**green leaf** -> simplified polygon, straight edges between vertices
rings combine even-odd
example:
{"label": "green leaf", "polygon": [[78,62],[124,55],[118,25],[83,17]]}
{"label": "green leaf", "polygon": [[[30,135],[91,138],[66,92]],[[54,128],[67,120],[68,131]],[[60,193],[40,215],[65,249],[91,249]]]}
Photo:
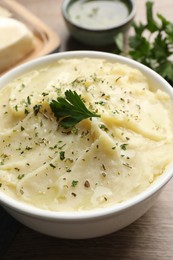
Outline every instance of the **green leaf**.
{"label": "green leaf", "polygon": [[154,20],[153,15],[153,2],[149,1],[146,3],[146,12],[147,20],[147,24],[146,28],[151,32],[155,32],[155,31],[159,30],[159,27],[156,21]]}
{"label": "green leaf", "polygon": [[160,33],[159,33],[155,39],[153,45],[153,56],[154,58],[159,60],[159,62],[160,62],[170,55],[172,53],[169,50],[169,46],[168,46],[166,38]]}
{"label": "green leaf", "polygon": [[142,24],[141,21],[138,25],[136,22],[133,22],[132,25],[134,29],[136,34],[140,36],[141,34],[142,36],[142,34],[146,28],[146,25]]}
{"label": "green leaf", "polygon": [[165,17],[160,14],[157,14],[157,16],[160,20],[161,22],[161,26],[160,30],[165,30],[166,28],[170,23]]}
{"label": "green leaf", "polygon": [[133,27],[136,35],[129,37],[129,45],[130,49],[128,53],[132,58],[144,64],[152,69],[156,71],[163,77],[173,85],[173,61],[171,60],[173,52],[173,24],[160,14],[157,14],[157,22],[153,17],[153,2],[149,1],[146,4],[146,19],[147,21],[146,25],[139,23],[140,24],[133,23]]}
{"label": "green leaf", "polygon": [[173,83],[173,62],[169,60],[166,61],[158,66],[157,68],[157,72],[168,81],[171,83],[172,81]]}
{"label": "green leaf", "polygon": [[129,38],[129,45],[131,49],[129,52],[130,55],[135,59],[140,61],[147,56],[150,51],[150,44],[145,37],[141,37],[140,35],[136,35]]}
{"label": "green leaf", "polygon": [[167,34],[169,42],[173,44],[173,24],[169,23],[166,27],[165,31]]}
{"label": "green leaf", "polygon": [[59,123],[62,127],[67,128],[71,128],[81,121],[88,118],[95,117],[101,117],[95,113],[88,110],[80,97],[75,91],[67,90],[65,93],[65,97],[58,97],[57,100],[51,100],[50,105],[51,109],[55,116],[59,121]]}
{"label": "green leaf", "polygon": [[160,14],[157,14],[157,16],[160,20],[162,24],[161,29],[161,30],[165,31],[165,35],[166,33],[168,37],[167,39],[172,43],[173,43],[173,23],[169,21],[164,17]]}

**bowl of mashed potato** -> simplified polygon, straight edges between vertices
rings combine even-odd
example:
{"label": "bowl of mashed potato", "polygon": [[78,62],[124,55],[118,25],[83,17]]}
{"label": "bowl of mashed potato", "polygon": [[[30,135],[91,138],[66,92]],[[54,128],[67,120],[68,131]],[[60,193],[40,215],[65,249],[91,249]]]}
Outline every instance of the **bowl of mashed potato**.
{"label": "bowl of mashed potato", "polygon": [[49,235],[64,238],[89,238],[102,236],[116,231],[127,226],[143,215],[154,203],[162,189],[173,176],[172,158],[173,150],[173,89],[161,76],[145,66],[125,57],[101,52],[89,51],[73,51],[49,55],[26,63],[10,71],[0,78],[0,169],[0,205],[15,218],[25,225],[39,232]]}

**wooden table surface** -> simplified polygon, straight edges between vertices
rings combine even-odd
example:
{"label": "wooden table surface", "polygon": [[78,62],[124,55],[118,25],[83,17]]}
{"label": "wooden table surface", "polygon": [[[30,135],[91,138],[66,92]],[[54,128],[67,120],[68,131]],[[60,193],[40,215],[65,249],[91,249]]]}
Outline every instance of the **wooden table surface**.
{"label": "wooden table surface", "polygon": [[[22,225],[8,249],[3,259],[20,259],[24,260],[29,259],[38,259],[42,260],[47,259],[81,259],[103,259],[132,260],[173,260],[173,179],[166,186],[153,207],[141,218],[129,226],[117,232],[104,237],[86,240],[66,240],[47,236],[36,232]],[[19,0],[17,1],[25,6],[44,22],[58,33],[61,39],[61,46],[59,50],[60,51],[83,49],[89,49],[89,47],[81,45],[69,37],[69,35],[64,23],[61,13],[61,5],[64,0]],[[159,12],[169,19],[173,21],[173,0],[156,0],[154,3],[154,8],[155,12]],[[137,11],[136,20],[144,20],[145,16],[145,4],[146,0],[137,0]]]}

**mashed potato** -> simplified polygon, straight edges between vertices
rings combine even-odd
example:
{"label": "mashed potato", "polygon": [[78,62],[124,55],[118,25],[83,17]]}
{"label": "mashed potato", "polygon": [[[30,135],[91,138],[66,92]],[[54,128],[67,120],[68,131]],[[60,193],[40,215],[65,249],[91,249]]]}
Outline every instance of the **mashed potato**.
{"label": "mashed potato", "polygon": [[[146,78],[140,71],[122,64],[114,63],[99,59],[82,58],[78,59],[60,60],[52,64],[27,73],[11,82],[0,91],[0,191],[20,201],[31,204],[40,208],[56,211],[69,211],[90,210],[96,208],[106,207],[129,199],[147,189],[163,172],[173,160],[173,103],[167,94],[160,90],[154,91],[154,86],[150,86]],[[74,90],[81,96],[87,108],[98,113],[100,118],[85,119],[71,129],[65,129],[59,125],[50,108],[50,102],[58,96],[64,96],[64,92],[69,89]]]}

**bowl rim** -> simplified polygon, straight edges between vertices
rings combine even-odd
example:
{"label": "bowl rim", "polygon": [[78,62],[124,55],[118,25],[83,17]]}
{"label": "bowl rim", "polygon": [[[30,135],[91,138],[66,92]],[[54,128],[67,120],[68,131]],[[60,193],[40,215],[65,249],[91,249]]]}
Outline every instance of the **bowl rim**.
{"label": "bowl rim", "polygon": [[[152,196],[160,190],[173,176],[173,164],[171,163],[165,172],[152,184],[146,190],[131,198],[121,203],[106,207],[82,211],[62,211],[62,212],[43,209],[18,201],[2,192],[0,192],[0,205],[7,209],[11,209],[16,212],[20,212],[20,214],[34,216],[35,218],[51,220],[58,221],[81,221],[99,218],[105,218],[109,216],[117,214],[130,208],[136,205]],[[51,54],[35,59],[24,64],[20,65],[13,69],[9,71],[0,78],[0,88],[2,88],[9,82],[13,79],[31,70],[44,64],[48,64],[60,59],[81,58],[87,57],[88,58],[92,58],[105,59],[109,61],[116,62],[129,65],[142,71],[146,75],[155,79],[161,83],[159,84],[164,86],[164,90],[169,94],[173,101],[173,89],[167,81],[154,71],[142,64],[129,58],[114,54],[104,52],[96,51],[67,51],[65,52]]]}
{"label": "bowl rim", "polygon": [[[120,23],[119,23],[115,26],[108,27],[104,29],[94,29],[85,27],[73,22],[69,17],[67,10],[68,7],[71,1],[74,1],[72,0],[64,0],[62,6],[62,13],[64,18],[68,23],[72,24],[72,25],[80,30],[82,30],[88,32],[92,32],[96,33],[103,32],[107,32],[118,29],[126,25],[127,24],[135,17],[137,9],[136,4],[136,0],[126,0],[130,3],[131,3],[132,8],[127,17]],[[122,1],[124,2],[124,0],[119,0]],[[79,1],[81,0],[77,0],[75,1]]]}

